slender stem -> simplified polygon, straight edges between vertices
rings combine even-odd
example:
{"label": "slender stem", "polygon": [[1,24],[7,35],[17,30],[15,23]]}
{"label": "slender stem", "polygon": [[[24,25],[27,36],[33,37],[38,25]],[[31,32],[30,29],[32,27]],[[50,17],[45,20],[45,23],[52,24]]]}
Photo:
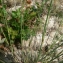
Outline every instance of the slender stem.
{"label": "slender stem", "polygon": [[21,48],[22,46],[22,25],[23,19],[23,15],[21,15],[20,20],[20,24],[21,32],[20,30],[21,38],[20,37],[21,44]]}
{"label": "slender stem", "polygon": [[47,26],[48,18],[49,17],[52,4],[52,0],[51,0],[49,10],[48,8],[48,12],[46,20],[44,26],[44,30],[42,36],[42,40],[41,47],[44,41],[44,38],[46,31]]}
{"label": "slender stem", "polygon": [[37,60],[38,61],[42,51],[41,48],[44,41],[44,38],[46,31],[47,26],[48,18],[49,17],[52,4],[52,0],[50,2],[50,7],[49,7],[47,16],[44,26],[44,30],[42,36],[42,40],[39,52]]}

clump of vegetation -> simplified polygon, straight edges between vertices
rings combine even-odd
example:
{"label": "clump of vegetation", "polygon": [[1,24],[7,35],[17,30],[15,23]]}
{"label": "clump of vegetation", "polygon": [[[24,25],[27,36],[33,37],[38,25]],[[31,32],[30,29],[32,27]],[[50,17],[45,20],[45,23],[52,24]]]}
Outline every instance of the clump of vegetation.
{"label": "clump of vegetation", "polygon": [[[0,17],[1,21],[1,23],[4,24],[5,28],[4,26],[2,29],[6,37],[8,42],[10,42],[11,39],[14,43],[15,39],[19,38],[17,39],[19,39],[19,43],[21,38],[25,40],[29,39],[31,35],[34,35],[35,33],[36,32],[32,29],[31,29],[33,26],[37,21],[34,23],[34,21],[37,17],[38,13],[37,11],[39,10],[31,8],[26,9],[23,13],[21,10],[22,9],[15,10],[17,11],[12,11],[11,16],[10,14],[11,18],[10,20],[6,20],[8,19],[8,14],[6,10],[6,5],[5,8],[3,4],[1,9],[0,7],[1,14],[0,12],[1,16],[0,15],[1,19]],[[2,20],[3,18],[3,22]],[[22,38],[21,36],[22,34]]]}

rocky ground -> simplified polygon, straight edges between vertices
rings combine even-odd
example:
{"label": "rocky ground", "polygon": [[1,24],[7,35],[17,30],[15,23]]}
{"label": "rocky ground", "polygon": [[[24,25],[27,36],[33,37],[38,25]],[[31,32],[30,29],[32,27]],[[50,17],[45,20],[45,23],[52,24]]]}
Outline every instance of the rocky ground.
{"label": "rocky ground", "polygon": [[[34,56],[31,58],[36,57],[37,57],[38,51],[40,48],[40,46],[42,41],[42,25],[43,27],[42,23],[40,24],[41,30],[41,31],[37,32],[36,36],[30,37],[31,38],[26,41],[23,40],[23,44],[21,45],[23,45],[23,49],[18,49],[14,46],[16,45],[12,45],[13,47],[12,52],[8,50],[7,49],[7,53],[6,51],[5,54],[4,52],[4,51],[1,50],[0,54],[0,59],[4,58],[3,59],[3,61],[7,62],[5,63],[15,62],[22,63],[22,60],[25,58],[22,56],[26,56],[27,59],[27,55],[32,56],[30,55]],[[63,39],[59,37],[62,37],[63,33],[63,23],[60,24],[60,20],[61,21],[63,22],[63,18],[59,17],[61,18],[59,18],[55,16],[49,16],[47,28],[45,38],[44,36],[44,41],[42,45],[42,50],[44,54],[48,49],[49,51],[49,47],[46,51],[45,48],[48,47],[54,43],[57,45],[62,43],[63,41]],[[7,1],[10,3],[5,3],[7,4],[11,3],[10,4],[11,7],[7,8],[7,10],[10,14],[12,11],[13,10],[14,11],[19,8],[21,8],[21,7],[19,4],[18,6],[19,2],[18,3],[17,0],[16,1],[17,3],[17,5],[16,7],[14,3],[12,3],[12,0]],[[59,11],[59,7],[62,12],[63,10],[63,4],[62,0],[61,0],[59,4],[57,4],[59,0],[58,0],[55,5],[58,7],[56,7]],[[63,56],[62,54],[61,56],[53,61],[55,63],[60,63],[57,61],[63,61]],[[63,51],[63,46],[60,46],[60,47],[56,49],[56,54],[57,54],[62,51]],[[41,17],[41,18],[43,22],[43,24],[46,20],[47,16],[46,14]],[[34,1],[31,5],[35,5]],[[29,48],[29,43],[31,40],[30,46]],[[26,7],[22,8],[25,9],[25,8]],[[2,54],[1,51],[2,52],[3,52]],[[63,52],[61,53],[63,54]],[[3,56],[3,54],[3,53],[4,53],[4,54]],[[40,63],[39,61],[38,63]],[[19,1],[21,0],[18,0]]]}

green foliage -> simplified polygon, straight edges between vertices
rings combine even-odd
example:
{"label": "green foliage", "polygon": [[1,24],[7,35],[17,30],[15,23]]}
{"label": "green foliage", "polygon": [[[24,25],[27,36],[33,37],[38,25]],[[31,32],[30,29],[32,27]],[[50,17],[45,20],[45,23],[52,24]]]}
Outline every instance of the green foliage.
{"label": "green foliage", "polygon": [[[30,18],[31,20],[29,13],[28,15],[29,11],[28,13],[26,9],[26,13],[25,11],[24,16],[23,20],[24,18],[22,25],[22,29],[23,27],[22,31],[20,31],[21,27],[20,23],[21,25],[20,19],[21,19],[20,15],[21,17],[20,9],[16,10],[18,11],[13,11],[11,15],[12,18],[9,22],[9,24],[10,28],[9,28],[12,33],[11,34],[9,33],[12,37],[16,37],[14,38],[15,40],[17,36],[18,37],[20,38],[20,32],[22,35],[22,39],[26,39],[25,40],[29,39],[29,38],[31,35],[32,30],[29,28],[29,22],[28,24],[29,20]],[[27,18],[28,18],[28,19],[27,20]]]}
{"label": "green foliage", "polygon": [[[28,8],[23,12],[22,13],[21,9],[15,10],[17,11],[12,11],[11,16],[10,14],[11,18],[10,20],[7,20],[8,16],[8,14],[6,10],[6,6],[5,8],[4,4],[2,8],[0,8],[0,13],[1,11],[0,15],[1,19],[0,17],[1,20],[0,23],[2,23],[6,26],[3,28],[2,28],[5,36],[7,40],[7,41],[11,43],[12,40],[14,43],[15,39],[19,38],[17,39],[19,39],[19,43],[21,38],[23,39],[21,40],[28,40],[29,39],[31,35],[35,35],[35,34],[34,28],[31,27],[35,26],[36,23],[39,24],[39,22],[37,22],[37,19],[35,23],[34,20],[39,17],[38,16],[39,11],[38,13],[39,9],[38,11],[39,7],[37,10],[34,6],[30,8]],[[22,18],[23,15],[23,21],[22,21],[21,17]],[[21,36],[22,34],[22,38]],[[2,22],[2,20],[3,20],[3,21]],[[31,30],[31,28],[32,28],[32,29]],[[22,30],[21,31],[21,29],[22,29]]]}

